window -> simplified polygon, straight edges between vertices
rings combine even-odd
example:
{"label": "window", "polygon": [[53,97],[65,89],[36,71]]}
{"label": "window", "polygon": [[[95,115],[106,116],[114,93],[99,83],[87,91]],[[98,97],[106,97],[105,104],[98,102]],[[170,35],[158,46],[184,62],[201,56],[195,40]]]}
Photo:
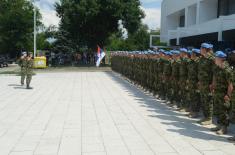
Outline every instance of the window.
{"label": "window", "polygon": [[218,17],[221,16],[229,15],[234,14],[235,14],[235,0],[219,0],[218,3]]}
{"label": "window", "polygon": [[180,27],[184,27],[185,25],[185,16],[183,15],[184,16],[180,16],[179,28]]}

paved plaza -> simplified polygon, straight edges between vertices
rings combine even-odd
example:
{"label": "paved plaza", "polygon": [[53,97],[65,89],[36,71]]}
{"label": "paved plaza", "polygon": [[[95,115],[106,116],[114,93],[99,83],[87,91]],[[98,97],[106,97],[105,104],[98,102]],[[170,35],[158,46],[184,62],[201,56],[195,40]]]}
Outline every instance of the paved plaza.
{"label": "paved plaza", "polygon": [[235,155],[235,145],[227,141],[225,137],[218,136],[207,129],[196,124],[196,120],[192,120],[179,113],[169,108],[164,104],[145,93],[121,78],[118,74],[111,72],[87,72],[83,72],[39,73],[34,77],[32,82],[33,90],[27,90],[19,85],[19,76],[0,75],[0,155],[106,155],[198,155],[202,154],[209,155]]}

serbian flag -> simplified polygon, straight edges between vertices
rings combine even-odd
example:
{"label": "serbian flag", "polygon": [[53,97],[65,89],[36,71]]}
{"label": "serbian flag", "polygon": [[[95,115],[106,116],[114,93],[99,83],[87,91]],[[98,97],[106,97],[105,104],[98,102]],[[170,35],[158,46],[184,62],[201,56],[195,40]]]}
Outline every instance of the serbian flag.
{"label": "serbian flag", "polygon": [[99,67],[100,65],[100,64],[105,56],[106,55],[104,51],[98,46],[97,53],[97,57],[96,66]]}

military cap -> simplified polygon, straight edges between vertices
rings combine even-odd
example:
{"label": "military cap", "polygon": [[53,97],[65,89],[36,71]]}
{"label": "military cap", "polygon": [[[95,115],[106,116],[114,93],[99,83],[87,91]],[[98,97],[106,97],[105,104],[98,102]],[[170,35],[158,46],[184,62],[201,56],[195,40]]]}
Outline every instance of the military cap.
{"label": "military cap", "polygon": [[202,48],[211,49],[213,48],[213,45],[211,44],[206,43],[202,43],[201,46]]}
{"label": "military cap", "polygon": [[172,50],[172,53],[176,55],[179,55],[180,53],[180,51],[176,50]]}
{"label": "military cap", "polygon": [[216,57],[221,58],[226,58],[228,56],[222,51],[217,51],[215,54]]}
{"label": "military cap", "polygon": [[187,53],[191,55],[192,53],[191,49],[190,51],[189,49]]}
{"label": "military cap", "polygon": [[200,54],[200,49],[192,49],[192,52],[198,54]]}
{"label": "military cap", "polygon": [[164,55],[172,56],[174,54],[170,53],[172,52],[166,51],[162,53],[166,54]]}
{"label": "military cap", "polygon": [[180,48],[180,51],[183,52],[188,53],[188,50],[185,48]]}
{"label": "military cap", "polygon": [[172,56],[173,54],[170,50],[169,52],[168,50],[167,55]]}
{"label": "military cap", "polygon": [[159,49],[159,52],[163,52],[162,53],[166,51],[162,49]]}

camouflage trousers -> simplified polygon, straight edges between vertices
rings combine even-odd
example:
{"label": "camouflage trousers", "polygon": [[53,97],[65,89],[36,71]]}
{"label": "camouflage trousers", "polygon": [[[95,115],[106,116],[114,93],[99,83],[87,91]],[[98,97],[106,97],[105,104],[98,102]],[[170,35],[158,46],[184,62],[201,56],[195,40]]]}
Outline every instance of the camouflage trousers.
{"label": "camouflage trousers", "polygon": [[187,103],[188,105],[187,101],[187,97],[188,93],[187,95],[186,84],[186,80],[180,80],[180,84],[179,89],[180,87],[179,91],[180,90],[179,94],[180,98],[180,107],[183,108],[187,108],[188,107]]}
{"label": "camouflage trousers", "polygon": [[170,79],[166,79],[165,82],[164,88],[165,87],[166,98],[171,101],[172,97],[172,87]]}
{"label": "camouflage trousers", "polygon": [[26,75],[25,74],[21,74],[21,83],[23,86],[25,79]]}
{"label": "camouflage trousers", "polygon": [[213,111],[213,98],[209,91],[210,90],[207,90],[203,89],[205,90],[200,90],[201,104],[203,114],[206,119],[212,119]]}
{"label": "camouflage trousers", "polygon": [[23,86],[26,76],[26,71],[22,66],[20,75],[21,77],[21,83]]}
{"label": "camouflage trousers", "polygon": [[193,82],[190,82],[188,86],[189,94],[188,92],[189,96],[188,94],[188,100],[189,106],[192,112],[199,112],[200,110],[200,94],[201,93],[197,92],[197,83]]}
{"label": "camouflage trousers", "polygon": [[155,95],[158,94],[159,94],[158,82],[159,84],[158,76],[155,76],[154,78],[153,87],[153,91]]}
{"label": "camouflage trousers", "polygon": [[26,81],[27,87],[31,85],[30,84],[32,79],[32,74],[27,74],[26,77]]}
{"label": "camouflage trousers", "polygon": [[217,122],[218,124],[224,126],[229,126],[229,114],[231,107],[231,103],[229,102],[231,101],[225,102],[224,98],[225,94],[223,93],[216,93],[214,96],[214,108],[218,109],[216,110],[217,114],[216,112]]}
{"label": "camouflage trousers", "polygon": [[172,96],[171,101],[175,101],[175,102],[179,103],[181,98],[179,94],[179,88],[178,81],[173,81],[172,84]]}
{"label": "camouflage trousers", "polygon": [[158,86],[159,90],[159,94],[162,99],[165,99],[166,95],[166,87],[164,81],[160,80],[159,81]]}
{"label": "camouflage trousers", "polygon": [[189,106],[192,112],[199,112],[200,110],[200,106],[201,108],[200,103],[200,93],[199,93],[194,90],[190,90],[189,93],[189,103],[190,105]]}
{"label": "camouflage trousers", "polygon": [[[232,106],[231,111],[232,116],[235,120],[235,93],[233,93],[231,100],[231,108]],[[234,121],[234,120],[233,119],[233,121]]]}

